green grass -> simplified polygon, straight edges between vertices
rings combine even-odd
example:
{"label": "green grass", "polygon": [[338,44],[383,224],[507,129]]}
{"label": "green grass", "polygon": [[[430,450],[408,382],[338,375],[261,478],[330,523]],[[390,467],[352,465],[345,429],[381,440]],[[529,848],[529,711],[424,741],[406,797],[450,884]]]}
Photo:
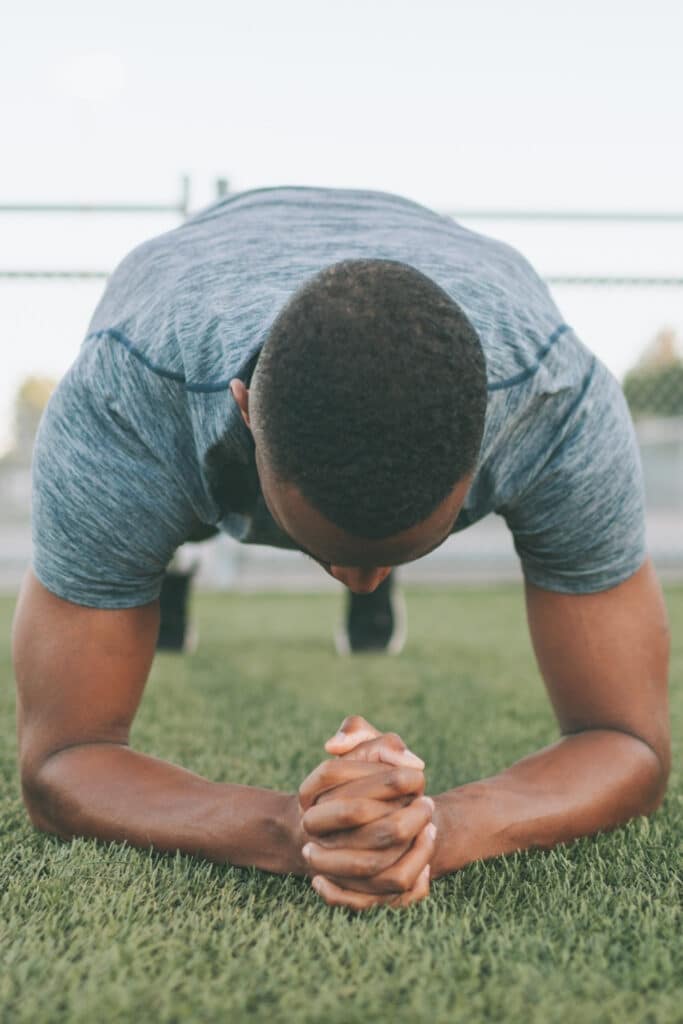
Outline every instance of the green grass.
{"label": "green grass", "polygon": [[[8,636],[12,601],[0,601],[0,655],[5,681],[0,704],[0,1020],[15,1022],[156,1021],[169,1022],[269,1020],[344,1022],[395,1021],[644,1022],[683,1022],[683,965],[678,860],[683,821],[683,792],[679,765],[683,724],[683,588],[666,592],[673,627],[672,702],[675,767],[666,803],[653,818],[548,853],[534,852],[477,864],[433,884],[431,899],[399,913],[384,909],[356,917],[323,904],[305,881],[90,841],[62,842],[34,831],[23,810],[16,780],[14,706]],[[426,760],[432,793],[493,772],[555,737],[555,725],[530,652],[520,591],[511,589],[410,592],[410,637],[402,658],[337,659],[329,637],[340,607],[336,596],[202,596],[195,604],[203,640],[193,657],[158,656],[133,732],[132,745],[216,779],[293,789],[324,754],[320,746],[346,713],[360,712],[381,727],[398,731]]]}

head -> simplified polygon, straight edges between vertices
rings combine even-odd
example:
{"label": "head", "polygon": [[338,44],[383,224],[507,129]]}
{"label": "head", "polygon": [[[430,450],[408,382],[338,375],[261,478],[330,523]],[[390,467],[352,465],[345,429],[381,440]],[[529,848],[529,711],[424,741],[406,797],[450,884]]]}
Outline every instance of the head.
{"label": "head", "polygon": [[434,282],[411,266],[391,260],[348,260],[330,266],[305,283],[280,312],[259,355],[249,389],[238,379],[231,381],[231,391],[254,438],[256,463],[263,495],[273,518],[300,548],[316,559],[330,574],[357,592],[372,592],[394,566],[417,559],[439,545],[451,531],[470,484],[482,438],[486,405],[486,363],[478,337],[461,308]]}

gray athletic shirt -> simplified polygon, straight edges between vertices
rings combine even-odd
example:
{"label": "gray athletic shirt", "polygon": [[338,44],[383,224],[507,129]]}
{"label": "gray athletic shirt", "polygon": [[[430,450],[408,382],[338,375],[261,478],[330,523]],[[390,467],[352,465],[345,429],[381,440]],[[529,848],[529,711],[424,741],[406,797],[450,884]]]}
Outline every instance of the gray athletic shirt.
{"label": "gray athletic shirt", "polygon": [[645,559],[642,477],[632,424],[618,383],[563,321],[545,285],[523,257],[508,245],[465,229],[451,219],[398,196],[374,191],[286,187],[240,193],[209,207],[174,230],[134,248],[111,276],[77,357],[49,401],[35,445],[33,471],[34,572],[50,591],[77,604],[118,609],[147,603],[158,595],[165,568],[179,544],[221,529],[243,542],[295,547],[272,520],[263,501],[254,465],[253,443],[228,386],[233,376],[248,380],[272,321],[297,288],[323,267],[346,258],[388,258],[412,265],[438,283],[465,311],[480,336],[486,357],[489,394],[484,437],[474,481],[455,525],[456,532],[494,511],[508,522],[526,579],[549,590],[578,593],[607,589],[632,575]]}

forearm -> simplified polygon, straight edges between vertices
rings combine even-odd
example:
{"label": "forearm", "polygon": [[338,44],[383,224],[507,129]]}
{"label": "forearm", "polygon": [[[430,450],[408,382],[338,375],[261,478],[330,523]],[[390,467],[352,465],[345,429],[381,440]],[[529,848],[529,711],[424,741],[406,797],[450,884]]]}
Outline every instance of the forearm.
{"label": "forearm", "polygon": [[578,837],[613,828],[637,815],[650,813],[661,801],[666,784],[666,770],[653,750],[643,742],[626,734],[607,730],[594,730],[564,737],[557,743],[522,760],[498,775],[448,791],[436,797],[435,821],[438,835],[432,873],[434,877],[456,870],[473,861],[528,848],[549,848]]}
{"label": "forearm", "polygon": [[64,837],[85,836],[110,841],[125,841],[133,846],[200,855],[207,859],[282,873],[304,871],[297,834],[296,798],[292,795],[250,786],[210,782],[202,777],[170,763],[134,751],[123,745],[103,743],[66,748],[47,759],[31,782],[24,781],[24,795],[31,818],[37,827]]}

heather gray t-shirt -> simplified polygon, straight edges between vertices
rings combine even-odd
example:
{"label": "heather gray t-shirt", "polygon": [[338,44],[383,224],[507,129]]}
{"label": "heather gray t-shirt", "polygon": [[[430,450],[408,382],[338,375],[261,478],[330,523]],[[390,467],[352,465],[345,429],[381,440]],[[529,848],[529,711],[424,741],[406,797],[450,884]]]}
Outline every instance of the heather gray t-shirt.
{"label": "heather gray t-shirt", "polygon": [[228,387],[235,375],[248,381],[272,321],[298,287],[325,266],[346,258],[388,258],[408,263],[434,280],[462,307],[479,334],[486,355],[489,394],[484,437],[475,478],[455,527],[456,532],[494,511],[510,526],[526,578],[540,587],[578,594],[610,588],[635,573],[645,558],[642,475],[631,421],[618,383],[564,322],[541,279],[519,253],[501,242],[479,235],[413,202],[391,194],[354,190],[283,187],[242,193],[215,204],[172,231],[139,246],[123,260],[110,279],[77,358],[51,397],[36,440],[33,475],[34,572],[48,589],[71,602],[105,609],[146,604],[158,595],[165,568],[179,544],[221,529],[243,542],[295,547],[270,518],[258,485],[251,438]]}

